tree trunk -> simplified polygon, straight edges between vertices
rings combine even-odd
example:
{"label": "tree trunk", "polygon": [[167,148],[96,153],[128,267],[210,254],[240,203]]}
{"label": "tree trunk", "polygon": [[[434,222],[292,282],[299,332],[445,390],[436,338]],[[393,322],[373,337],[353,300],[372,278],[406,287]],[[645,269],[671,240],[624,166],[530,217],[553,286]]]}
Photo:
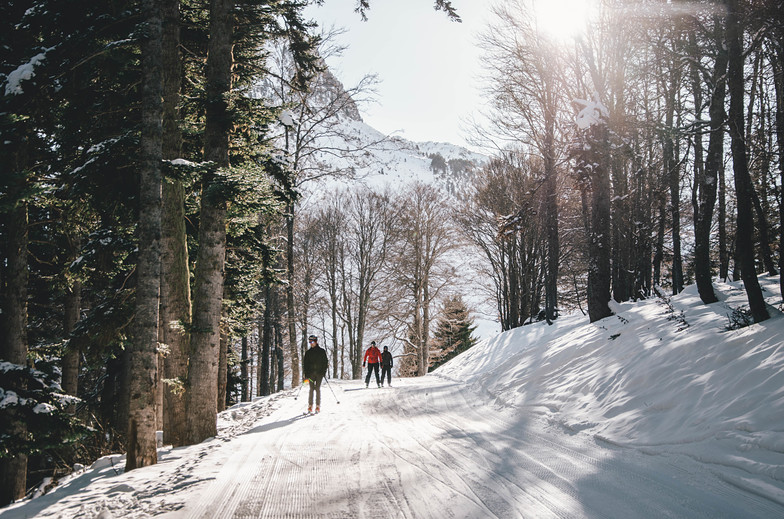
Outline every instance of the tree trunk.
{"label": "tree trunk", "polygon": [[547,262],[545,286],[545,314],[548,325],[558,317],[558,274],[560,254],[559,232],[558,221],[559,215],[557,189],[557,171],[555,166],[554,133],[554,123],[548,119],[545,160],[545,182],[544,186],[546,231],[547,235]]}
{"label": "tree trunk", "polygon": [[167,348],[167,352],[163,360],[163,378],[169,382],[164,382],[164,406],[163,419],[164,441],[176,447],[185,444],[186,415],[185,408],[185,394],[181,389],[186,384],[188,375],[188,352],[192,317],[191,306],[190,278],[184,207],[185,193],[181,182],[168,179],[164,181],[163,192],[164,203],[162,224],[161,307],[161,319],[162,339]]}
{"label": "tree trunk", "polygon": [[674,129],[675,91],[677,82],[675,78],[670,77],[671,84],[667,88],[666,98],[665,131],[663,151],[664,169],[664,175],[668,182],[670,196],[672,228],[673,255],[672,270],[672,294],[679,294],[683,289],[683,274],[681,248],[680,203],[680,169],[675,158],[674,149],[675,145],[673,135]]}
{"label": "tree trunk", "polygon": [[[80,350],[76,342],[69,338],[62,362],[62,388],[66,395],[78,396],[78,382]],[[64,335],[68,338],[79,320],[81,308],[81,293],[82,287],[80,282],[76,281],[66,290],[64,309]],[[71,412],[75,412],[75,408],[71,406]]]}
{"label": "tree trunk", "polygon": [[[784,26],[779,26],[777,31],[778,43],[778,49],[773,60],[774,80],[776,95],[776,135],[778,147],[778,161],[780,182],[779,184],[784,191],[784,64]],[[781,193],[779,203],[779,261],[780,285],[781,294],[784,295],[784,193]]]}
{"label": "tree trunk", "polygon": [[723,159],[719,165],[718,200],[718,213],[717,218],[718,222],[719,246],[719,273],[720,279],[725,280],[729,279],[729,255],[727,234],[726,187],[726,173]]}
{"label": "tree trunk", "polygon": [[277,365],[277,371],[276,375],[277,381],[277,391],[282,391],[284,388],[284,380],[285,376],[284,359],[283,342],[282,323],[277,318],[275,328],[276,333],[275,348],[275,358]]}
{"label": "tree trunk", "polygon": [[242,337],[241,348],[241,402],[245,402],[249,401],[249,389],[248,366],[249,361],[248,354],[249,351],[248,346],[248,337],[246,335]]}
{"label": "tree trunk", "polygon": [[612,315],[608,304],[610,300],[610,251],[611,229],[610,206],[611,191],[608,167],[608,131],[605,120],[590,129],[593,136],[591,143],[598,148],[592,173],[591,228],[589,248],[588,301],[588,310],[590,323]]}
{"label": "tree trunk", "polygon": [[[195,276],[188,393],[186,402],[187,416],[187,442],[193,445],[217,434],[217,388],[226,241],[226,224],[227,204],[216,191],[217,173],[206,173],[202,179],[202,201],[199,231],[199,247]],[[229,139],[232,122],[226,98],[231,90],[233,23],[234,0],[210,0],[210,34],[208,48],[206,98],[205,159],[218,168],[229,168]]]}
{"label": "tree trunk", "polygon": [[333,378],[338,380],[339,376],[338,368],[339,350],[339,344],[337,336],[338,326],[337,319],[338,321],[337,302],[337,294],[333,287],[334,283],[330,283],[330,300],[331,304],[330,309],[332,327],[333,363],[332,361],[333,371]]}
{"label": "tree trunk", "polygon": [[426,274],[424,278],[423,283],[422,333],[422,345],[424,372],[419,373],[422,376],[426,375],[429,370],[430,362],[429,340],[430,316],[429,276]]}
{"label": "tree trunk", "polygon": [[719,178],[719,173],[723,163],[724,132],[726,85],[727,56],[722,44],[724,37],[720,21],[717,17],[716,22],[716,38],[719,50],[714,66],[711,98],[709,107],[710,123],[710,134],[704,174],[696,185],[698,201],[695,213],[695,276],[699,294],[703,303],[708,304],[718,301],[713,288],[710,252],[710,234]]}
{"label": "tree trunk", "polygon": [[295,207],[293,202],[289,202],[287,210],[288,214],[286,219],[287,235],[287,246],[286,250],[287,262],[287,276],[288,282],[286,286],[286,296],[288,325],[292,375],[292,387],[297,387],[301,381],[300,368],[299,364],[300,360],[296,332],[296,312],[294,300],[294,214]]}
{"label": "tree trunk", "polygon": [[[168,350],[163,359],[163,377],[167,382],[163,382],[163,422],[164,442],[177,447],[185,444],[186,417],[185,406],[185,394],[181,389],[187,382],[189,334],[191,323],[191,302],[189,265],[185,218],[185,192],[181,181],[173,179],[164,179],[163,190],[161,292],[161,324],[162,340]],[[182,67],[179,50],[180,32],[179,0],[163,0],[163,27],[162,40],[164,72],[163,135],[163,159],[172,160],[180,157],[182,141],[179,110]]]}
{"label": "tree trunk", "polygon": [[268,283],[265,287],[265,306],[263,314],[263,318],[261,338],[261,354],[259,384],[259,396],[266,396],[271,393],[270,358],[274,341],[273,332],[273,309],[276,304],[276,296],[274,291]]}
{"label": "tree trunk", "polygon": [[[653,285],[658,287],[661,283],[661,269],[664,258],[664,244],[666,229],[666,198],[664,194],[663,184],[657,194],[658,203],[657,212],[658,216],[657,223],[656,242],[653,260]],[[664,184],[664,179],[661,183]]]}
{"label": "tree trunk", "polygon": [[737,0],[726,0],[728,9],[727,20],[728,78],[728,88],[730,96],[729,129],[733,162],[733,167],[737,204],[736,255],[740,261],[741,275],[748,298],[751,313],[755,323],[767,320],[769,316],[756,273],[753,240],[754,224],[753,220],[752,191],[753,187],[748,168],[747,153],[744,135],[744,77],[743,73],[742,32],[739,21],[739,10]]}
{"label": "tree trunk", "polygon": [[161,4],[159,0],[144,0],[145,30],[142,40],[142,126],[140,168],[140,198],[139,221],[137,230],[139,257],[137,268],[136,301],[136,313],[134,319],[134,332],[129,359],[129,416],[128,425],[126,471],[157,463],[157,407],[159,298],[161,274],[161,221],[162,199],[161,164],[162,156],[162,76],[163,70],[161,58]]}
{"label": "tree trunk", "polygon": [[751,193],[754,212],[757,216],[757,227],[759,231],[759,236],[762,261],[765,268],[770,276],[774,276],[778,274],[773,259],[773,255],[770,246],[770,235],[769,226],[767,222],[767,217],[753,182],[750,177],[751,187]]}
{"label": "tree trunk", "polygon": [[224,411],[226,408],[228,375],[228,359],[229,337],[225,332],[221,332],[220,343],[218,371],[218,390],[217,401],[216,403],[218,412]]}
{"label": "tree trunk", "polygon": [[[5,250],[0,265],[2,285],[0,292],[0,360],[23,366],[28,366],[27,309],[28,262],[27,258],[28,240],[28,214],[26,204],[21,203],[3,215],[7,243],[0,245]],[[26,488],[27,464],[28,458],[26,454],[18,454],[12,457],[0,459],[0,506],[4,506],[24,497]],[[28,429],[23,421],[19,420],[12,424],[11,431],[22,438]]]}

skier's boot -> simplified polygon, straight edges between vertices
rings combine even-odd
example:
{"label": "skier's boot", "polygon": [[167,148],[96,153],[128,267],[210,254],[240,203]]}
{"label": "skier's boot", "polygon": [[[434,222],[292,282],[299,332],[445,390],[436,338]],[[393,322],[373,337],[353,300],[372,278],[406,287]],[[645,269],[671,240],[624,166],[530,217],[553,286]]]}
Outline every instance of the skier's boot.
{"label": "skier's boot", "polygon": [[319,413],[320,411],[320,406],[317,405],[315,411],[315,413]]}
{"label": "skier's boot", "polygon": [[312,406],[308,406],[307,414],[308,412],[308,414],[312,413]]}

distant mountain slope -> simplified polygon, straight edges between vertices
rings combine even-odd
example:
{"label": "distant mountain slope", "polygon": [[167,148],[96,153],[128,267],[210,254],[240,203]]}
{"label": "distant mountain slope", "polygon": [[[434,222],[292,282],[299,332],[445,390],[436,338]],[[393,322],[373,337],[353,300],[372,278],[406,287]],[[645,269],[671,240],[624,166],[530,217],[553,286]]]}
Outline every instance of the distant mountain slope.
{"label": "distant mountain slope", "polygon": [[[415,181],[439,184],[453,194],[460,195],[462,187],[487,160],[486,156],[453,144],[433,142],[413,142],[396,135],[386,135],[364,122],[354,96],[366,94],[360,86],[349,90],[326,68],[315,78],[307,92],[298,93],[281,86],[275,75],[266,76],[249,92],[252,97],[266,99],[270,105],[284,107],[280,117],[280,131],[277,145],[281,151],[288,150],[291,162],[296,162],[303,192],[313,194],[335,184],[349,187],[358,180],[369,186],[400,185]],[[284,51],[278,49],[276,65],[284,77],[291,66]]]}
{"label": "distant mountain slope", "polygon": [[327,185],[336,183],[348,186],[358,181],[366,185],[378,187],[398,185],[416,181],[441,185],[452,194],[459,194],[464,184],[489,160],[486,156],[450,143],[426,142],[417,143],[395,136],[387,136],[359,119],[342,117],[331,136],[323,142],[328,151],[317,153],[318,159],[324,168],[351,174],[343,178],[326,181]]}

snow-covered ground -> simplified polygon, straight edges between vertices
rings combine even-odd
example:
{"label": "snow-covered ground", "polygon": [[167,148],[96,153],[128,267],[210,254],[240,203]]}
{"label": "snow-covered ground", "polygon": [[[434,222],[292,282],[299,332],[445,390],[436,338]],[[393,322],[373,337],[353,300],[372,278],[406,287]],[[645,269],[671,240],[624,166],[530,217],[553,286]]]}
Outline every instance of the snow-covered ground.
{"label": "snow-covered ground", "polygon": [[307,391],[291,390],[232,408],[220,416],[220,436],[191,447],[161,450],[159,464],[124,474],[122,456],[107,457],[65,481],[48,494],[0,511],[0,518],[45,517],[79,518],[142,517],[403,517],[620,517],[784,517],[784,324],[777,278],[760,278],[773,316],[770,321],[727,332],[730,310],[746,303],[740,284],[718,284],[721,302],[702,306],[694,286],[670,300],[657,299],[615,306],[616,315],[591,325],[583,315],[566,316],[552,326],[537,324],[513,330],[483,342],[425,378],[393,380],[394,388],[366,389],[361,381],[333,381],[323,388],[323,413],[303,418]]}

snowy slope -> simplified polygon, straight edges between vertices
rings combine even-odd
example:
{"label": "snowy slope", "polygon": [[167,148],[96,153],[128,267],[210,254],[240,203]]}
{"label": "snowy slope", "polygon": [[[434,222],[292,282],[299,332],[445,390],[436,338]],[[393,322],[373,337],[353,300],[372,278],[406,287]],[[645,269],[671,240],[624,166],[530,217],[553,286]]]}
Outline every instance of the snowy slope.
{"label": "snowy slope", "polygon": [[552,326],[541,323],[506,332],[481,343],[423,379],[393,379],[394,389],[366,389],[360,381],[332,381],[323,391],[324,413],[301,420],[305,394],[291,390],[232,408],[220,415],[220,437],[189,448],[161,449],[161,463],[123,475],[121,456],[105,458],[42,497],[0,511],[0,518],[43,517],[148,517],[168,511],[167,517],[619,517],[784,517],[784,324],[777,278],[760,278],[773,316],[767,322],[727,332],[728,314],[746,301],[740,284],[717,284],[721,302],[702,306],[693,286],[677,296],[615,306],[617,314],[592,325],[580,314],[562,317]]}
{"label": "snowy slope", "polygon": [[748,304],[741,283],[717,284],[719,303],[702,305],[694,285],[669,301],[660,298],[615,306],[616,315],[590,325],[580,314],[560,319],[551,328],[543,323],[506,332],[451,361],[437,371],[440,375],[468,383],[496,397],[497,401],[522,413],[536,413],[562,425],[568,431],[587,433],[615,444],[638,447],[650,453],[681,452],[718,467],[732,467],[748,473],[736,480],[738,486],[748,486],[784,502],[784,320],[778,278],[760,277],[773,318],[763,323],[732,331],[726,330],[732,310]]}
{"label": "snowy slope", "polygon": [[[339,124],[315,146],[327,149],[324,153],[316,153],[314,159],[324,171],[330,170],[340,173],[352,172],[350,176],[342,176],[337,179],[329,178],[303,186],[306,192],[318,191],[336,185],[351,187],[358,181],[362,184],[377,188],[401,186],[411,182],[419,181],[446,187],[448,183],[466,180],[454,174],[448,164],[457,161],[467,161],[475,171],[488,161],[487,156],[450,143],[414,142],[395,135],[385,135],[357,118],[341,117]],[[435,171],[432,167],[434,155],[440,155],[448,165],[445,170]]]}

